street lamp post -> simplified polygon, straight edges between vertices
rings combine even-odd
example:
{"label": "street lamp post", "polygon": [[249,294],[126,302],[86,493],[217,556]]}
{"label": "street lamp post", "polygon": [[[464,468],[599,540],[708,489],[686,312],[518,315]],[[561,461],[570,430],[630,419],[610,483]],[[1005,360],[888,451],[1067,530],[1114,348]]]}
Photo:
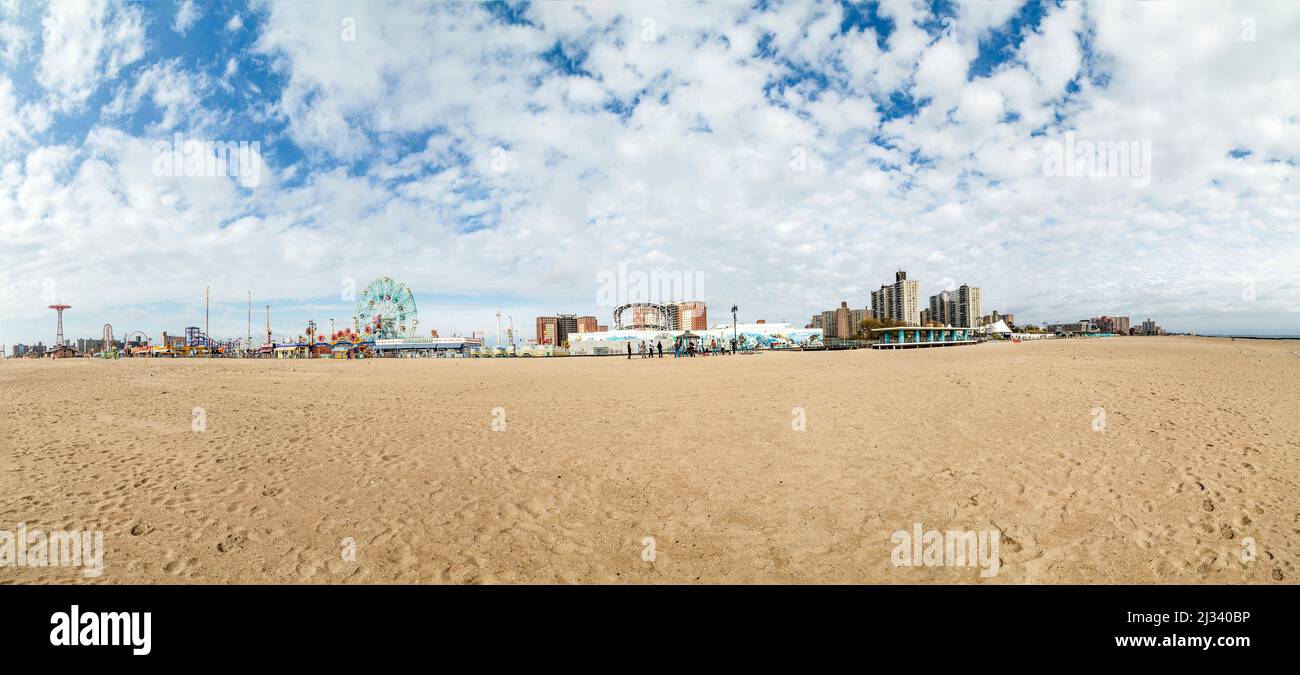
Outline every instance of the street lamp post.
{"label": "street lamp post", "polygon": [[307,357],[308,359],[312,358],[314,350],[314,346],[315,330],[316,326],[314,320],[309,320],[308,324],[307,339]]}
{"label": "street lamp post", "polygon": [[738,308],[734,303],[731,308],[731,312],[733,315],[733,355],[739,346],[737,328],[737,316]]}

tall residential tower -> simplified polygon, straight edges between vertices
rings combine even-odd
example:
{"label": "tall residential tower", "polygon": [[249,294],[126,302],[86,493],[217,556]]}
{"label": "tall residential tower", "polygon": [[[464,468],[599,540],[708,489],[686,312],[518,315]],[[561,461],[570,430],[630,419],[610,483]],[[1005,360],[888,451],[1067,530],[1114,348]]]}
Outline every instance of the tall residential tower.
{"label": "tall residential tower", "polygon": [[881,285],[880,290],[871,293],[872,317],[878,319],[890,319],[901,321],[910,326],[920,325],[920,283],[916,280],[908,280],[906,272],[901,270],[896,273],[896,282],[892,285]]}

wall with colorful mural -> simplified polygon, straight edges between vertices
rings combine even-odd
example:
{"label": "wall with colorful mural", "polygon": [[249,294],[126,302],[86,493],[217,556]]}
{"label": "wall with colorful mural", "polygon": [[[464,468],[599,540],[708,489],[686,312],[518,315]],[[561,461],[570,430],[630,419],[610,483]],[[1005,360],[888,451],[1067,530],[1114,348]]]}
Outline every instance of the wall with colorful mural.
{"label": "wall with colorful mural", "polygon": [[[627,345],[630,341],[634,354],[643,340],[651,345],[662,344],[665,351],[670,351],[678,338],[687,331],[652,331],[618,330],[599,332],[570,334],[569,353],[573,355],[614,355],[626,353]],[[822,329],[808,329],[785,323],[737,324],[734,334],[744,349],[777,349],[821,346],[823,337]],[[729,325],[716,325],[708,330],[690,332],[699,343],[707,347],[715,343],[729,347],[733,336],[733,326]]]}

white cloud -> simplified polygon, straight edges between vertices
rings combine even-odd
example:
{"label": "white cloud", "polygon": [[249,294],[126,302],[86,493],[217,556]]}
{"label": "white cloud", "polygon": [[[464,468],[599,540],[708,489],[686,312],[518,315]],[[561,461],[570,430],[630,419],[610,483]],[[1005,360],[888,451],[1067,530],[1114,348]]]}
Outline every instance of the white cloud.
{"label": "white cloud", "polygon": [[207,76],[187,70],[175,59],[151,64],[140,71],[130,88],[122,87],[104,111],[105,115],[112,117],[128,115],[135,112],[143,100],[148,100],[162,112],[162,119],[155,124],[153,130],[164,132],[174,129],[184,121],[191,132],[201,132],[212,126],[214,114],[203,108],[202,102],[211,85]]}
{"label": "white cloud", "polygon": [[0,12],[0,62],[12,68],[16,66],[30,50],[30,46],[33,41],[32,33],[24,27],[4,16],[3,12]]}
{"label": "white cloud", "polygon": [[140,11],[117,1],[87,0],[52,2],[42,23],[43,33],[43,51],[36,73],[37,80],[49,93],[57,109],[65,113],[77,110],[104,81],[116,79],[121,69],[144,56],[144,27]]}
{"label": "white cloud", "polygon": [[12,82],[0,74],[0,158],[4,158],[9,155],[10,148],[20,141],[28,140],[28,134],[19,117],[16,100],[14,96]]}
{"label": "white cloud", "polygon": [[196,6],[193,0],[180,0],[176,5],[176,11],[172,27],[174,31],[182,35],[186,33],[191,26],[193,26],[202,15],[202,10]]}

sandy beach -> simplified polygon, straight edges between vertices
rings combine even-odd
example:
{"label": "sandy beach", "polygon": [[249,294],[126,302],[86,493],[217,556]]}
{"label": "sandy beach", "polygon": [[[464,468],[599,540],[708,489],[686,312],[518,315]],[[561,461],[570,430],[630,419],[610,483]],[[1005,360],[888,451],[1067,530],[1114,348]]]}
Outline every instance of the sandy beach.
{"label": "sandy beach", "polygon": [[[573,583],[786,582],[807,583],[1296,583],[1300,545],[1300,342],[1167,337],[1049,341],[899,352],[780,353],[688,359],[561,358],[330,361],[178,360],[7,360],[0,364],[3,446],[0,470],[0,529],[103,530],[106,548],[102,575],[92,579],[69,567],[0,567],[2,583]],[[923,528],[999,531],[1000,571],[987,578],[971,567],[892,565],[892,533]],[[1241,555],[1253,541],[1254,561]]]}

